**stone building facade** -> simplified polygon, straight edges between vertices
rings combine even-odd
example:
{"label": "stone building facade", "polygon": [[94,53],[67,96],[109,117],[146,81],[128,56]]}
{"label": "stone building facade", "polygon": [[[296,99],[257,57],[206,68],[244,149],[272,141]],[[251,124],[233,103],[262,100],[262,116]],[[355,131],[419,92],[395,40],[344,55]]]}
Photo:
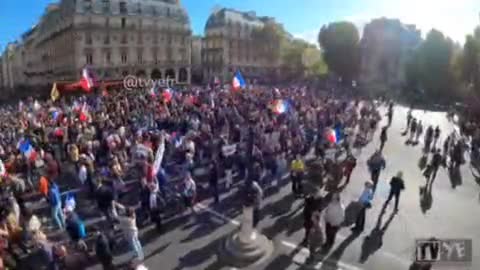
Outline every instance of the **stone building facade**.
{"label": "stone building facade", "polygon": [[225,82],[230,81],[235,71],[240,70],[244,76],[246,80],[262,79],[267,77],[277,71],[278,66],[264,57],[258,49],[252,34],[256,30],[262,29],[266,23],[274,23],[274,19],[270,17],[258,17],[255,12],[243,12],[232,9],[223,8],[212,13],[206,22],[202,53],[203,71],[204,72],[203,79],[206,81],[211,81],[216,77]]}
{"label": "stone building facade", "polygon": [[384,90],[393,89],[399,89],[405,81],[405,64],[414,50],[422,42],[421,32],[413,25],[406,25],[402,23],[397,19],[391,19],[381,18],[373,20],[365,26],[360,44],[361,50],[361,60],[360,81],[362,85],[381,88]]}
{"label": "stone building facade", "polygon": [[192,79],[192,83],[201,83],[203,80],[202,58],[202,37],[198,36],[194,36],[193,38],[192,36],[191,49],[191,67]]}
{"label": "stone building facade", "polygon": [[120,79],[127,74],[155,78],[175,78],[177,82],[190,83],[191,45],[191,28],[187,13],[177,0],[62,0],[57,4],[51,4],[36,26],[22,36],[21,42],[16,46],[13,59],[17,59],[18,66],[14,73],[22,75],[12,81],[14,86],[23,83],[29,85],[48,84],[54,81],[76,81],[81,75],[81,70],[88,65],[100,79]]}

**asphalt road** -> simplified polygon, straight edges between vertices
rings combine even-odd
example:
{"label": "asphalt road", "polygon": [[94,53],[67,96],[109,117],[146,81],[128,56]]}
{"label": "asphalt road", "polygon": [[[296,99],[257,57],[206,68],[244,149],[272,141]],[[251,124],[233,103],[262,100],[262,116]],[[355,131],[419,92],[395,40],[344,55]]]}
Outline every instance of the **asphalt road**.
{"label": "asphalt road", "polygon": [[[295,200],[290,194],[291,188],[287,178],[280,185],[279,190],[269,190],[263,204],[263,217],[258,229],[274,242],[275,252],[270,259],[260,264],[246,268],[254,270],[303,269],[342,270],[407,270],[412,263],[415,250],[415,239],[432,237],[441,238],[467,238],[473,240],[473,260],[470,266],[459,266],[433,269],[462,269],[475,270],[480,269],[480,215],[479,186],[471,174],[468,164],[461,166],[460,174],[453,177],[444,169],[440,169],[432,190],[432,204],[421,207],[419,188],[426,183],[418,164],[421,154],[421,144],[414,147],[405,145],[406,137],[400,136],[406,124],[407,109],[397,106],[394,115],[394,120],[388,132],[389,139],[385,147],[384,152],[387,162],[387,168],[382,172],[372,208],[368,210],[365,229],[362,234],[352,236],[349,228],[343,228],[339,231],[336,242],[327,254],[319,255],[313,264],[304,264],[309,254],[308,250],[297,246],[303,238],[302,200]],[[146,255],[145,264],[150,270],[223,270],[234,269],[217,258],[218,248],[224,238],[236,230],[240,224],[241,202],[235,189],[231,193],[222,195],[220,204],[214,205],[211,199],[203,200],[197,207],[198,215],[188,213],[167,219],[163,233],[159,234],[150,227],[142,229],[141,240]],[[358,162],[350,183],[342,192],[342,201],[346,206],[351,202],[357,200],[362,190],[364,182],[370,178],[365,162],[378,146],[379,130],[371,143],[356,153]],[[399,170],[403,170],[406,187],[400,199],[400,210],[397,215],[392,214],[393,200],[381,220],[382,232],[373,231],[389,189],[388,182]],[[439,125],[442,129],[442,138],[455,127],[446,120],[444,113],[418,111],[414,111],[414,116],[422,120],[424,124]],[[132,255],[123,250],[114,260],[119,265],[128,261]],[[93,265],[86,269],[101,269],[100,265]],[[452,189],[452,181],[457,184]]]}

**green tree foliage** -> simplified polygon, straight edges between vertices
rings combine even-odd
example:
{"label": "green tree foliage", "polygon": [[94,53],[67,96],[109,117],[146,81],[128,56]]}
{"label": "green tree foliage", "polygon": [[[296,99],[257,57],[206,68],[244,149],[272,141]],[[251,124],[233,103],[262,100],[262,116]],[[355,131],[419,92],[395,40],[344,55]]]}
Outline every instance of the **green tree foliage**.
{"label": "green tree foliage", "polygon": [[407,83],[407,93],[412,94],[416,96],[421,95],[428,98],[433,101],[446,101],[457,95],[456,91],[458,87],[454,68],[458,66],[454,63],[459,61],[458,57],[454,57],[454,45],[451,39],[445,36],[439,31],[433,29],[427,35],[425,40],[406,63],[405,72]]}
{"label": "green tree foliage", "polygon": [[359,54],[359,32],[353,23],[349,22],[336,22],[322,27],[319,34],[318,40],[323,52],[324,59],[330,70],[343,78],[343,81],[348,83],[355,78],[359,70],[360,59]]}
{"label": "green tree foliage", "polygon": [[480,94],[480,27],[476,27],[474,35],[469,35],[466,37],[466,41],[464,45],[462,61],[462,78],[467,86],[469,88],[474,90],[478,94]]}

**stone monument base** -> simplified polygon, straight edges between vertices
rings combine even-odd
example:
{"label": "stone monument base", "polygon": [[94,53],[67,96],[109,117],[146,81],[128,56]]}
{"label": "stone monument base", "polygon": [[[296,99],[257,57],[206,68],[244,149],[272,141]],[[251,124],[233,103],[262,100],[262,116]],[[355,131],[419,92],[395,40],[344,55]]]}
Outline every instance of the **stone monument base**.
{"label": "stone monument base", "polygon": [[253,230],[249,237],[243,237],[240,231],[228,236],[223,243],[220,249],[219,259],[225,263],[232,266],[241,268],[262,263],[272,255],[274,249],[273,244],[267,237]]}

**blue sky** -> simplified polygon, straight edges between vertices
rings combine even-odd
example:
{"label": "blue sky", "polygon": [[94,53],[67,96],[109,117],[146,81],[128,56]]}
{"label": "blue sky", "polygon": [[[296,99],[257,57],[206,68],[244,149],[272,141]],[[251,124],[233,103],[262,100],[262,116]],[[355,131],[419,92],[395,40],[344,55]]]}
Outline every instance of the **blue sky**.
{"label": "blue sky", "polygon": [[[439,29],[456,41],[463,43],[465,35],[472,32],[475,26],[480,24],[480,0],[181,0],[182,5],[186,7],[191,19],[194,34],[202,34],[206,20],[215,6],[233,8],[246,11],[251,10],[256,11],[258,15],[273,16],[280,22],[284,24],[285,28],[295,36],[314,42],[319,29],[324,24],[339,20],[348,20],[354,22],[360,29],[373,18],[381,17],[398,18],[407,23],[416,24],[424,33],[433,28]],[[13,41],[38,21],[48,3],[56,2],[59,0],[0,0],[0,50],[4,48],[7,43]]]}

